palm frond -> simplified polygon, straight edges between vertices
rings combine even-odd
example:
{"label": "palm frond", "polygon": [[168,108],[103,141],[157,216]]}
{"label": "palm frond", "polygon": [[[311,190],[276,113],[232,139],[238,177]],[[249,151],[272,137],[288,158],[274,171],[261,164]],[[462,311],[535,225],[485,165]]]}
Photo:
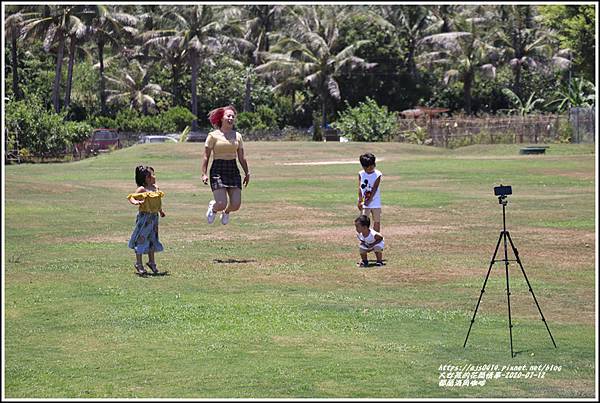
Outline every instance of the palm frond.
{"label": "palm frond", "polygon": [[336,99],[339,100],[341,96],[340,95],[340,89],[338,84],[332,77],[328,77],[327,82],[327,88],[331,96]]}
{"label": "palm frond", "polygon": [[453,69],[452,69],[445,71],[443,81],[445,85],[447,85],[452,81],[458,78],[460,74],[459,70]]}
{"label": "palm frond", "polygon": [[490,79],[494,79],[496,76],[496,67],[492,64],[486,64],[481,66],[481,69],[483,73],[486,77]]}
{"label": "palm frond", "polygon": [[566,58],[558,56],[554,56],[551,60],[552,60],[552,65],[557,69],[563,71],[570,69],[572,65],[572,61]]}

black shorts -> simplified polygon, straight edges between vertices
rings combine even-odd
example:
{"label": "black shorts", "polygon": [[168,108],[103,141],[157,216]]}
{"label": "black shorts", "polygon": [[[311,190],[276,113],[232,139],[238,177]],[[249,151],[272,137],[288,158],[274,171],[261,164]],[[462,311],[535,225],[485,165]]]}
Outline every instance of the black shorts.
{"label": "black shorts", "polygon": [[213,191],[217,189],[232,187],[242,189],[242,183],[239,169],[238,168],[236,159],[226,160],[217,159],[212,162],[210,170],[210,176],[209,174],[211,188]]}

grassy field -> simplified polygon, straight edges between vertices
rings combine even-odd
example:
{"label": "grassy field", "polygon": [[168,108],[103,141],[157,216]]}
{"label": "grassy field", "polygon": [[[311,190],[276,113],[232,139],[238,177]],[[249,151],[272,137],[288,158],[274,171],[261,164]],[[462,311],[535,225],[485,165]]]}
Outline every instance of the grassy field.
{"label": "grassy field", "polygon": [[[227,226],[207,224],[204,215],[212,192],[200,182],[201,144],[139,145],[75,163],[7,166],[5,170],[4,293],[4,398],[531,398],[591,398],[596,396],[596,280],[595,153],[593,145],[551,145],[546,155],[520,156],[518,145],[474,146],[453,150],[389,143],[247,142],[246,152],[252,173],[251,185],[243,192],[243,205]],[[153,165],[164,196],[160,235],[165,251],[156,255],[159,268],[169,275],[143,278],[134,275],[134,254],[127,246],[137,211],[124,197],[135,189],[134,168],[139,163]],[[354,226],[358,156],[368,150],[378,157],[384,206],[381,229],[386,241],[384,268],[357,269],[358,254]],[[510,264],[510,284],[515,358],[510,356],[504,265],[494,264],[466,349],[462,346],[502,225],[502,209],[492,189],[502,183],[513,187],[507,208],[507,225],[558,348],[554,348],[517,264]],[[498,365],[484,385],[440,386],[440,378],[449,378],[444,366]],[[528,370],[537,365],[555,366],[544,372]],[[509,366],[525,366],[526,370],[509,371]],[[301,166],[301,162],[338,162]]]}

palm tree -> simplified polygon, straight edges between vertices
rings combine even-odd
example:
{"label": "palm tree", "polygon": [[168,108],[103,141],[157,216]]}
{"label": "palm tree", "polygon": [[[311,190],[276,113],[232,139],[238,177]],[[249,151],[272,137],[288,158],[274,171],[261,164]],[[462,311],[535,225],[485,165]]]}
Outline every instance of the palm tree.
{"label": "palm tree", "polygon": [[167,92],[163,91],[159,84],[148,83],[148,70],[141,65],[139,61],[135,60],[129,63],[130,71],[123,71],[119,77],[106,76],[110,89],[106,92],[108,93],[107,102],[110,104],[123,102],[128,103],[131,109],[135,109],[141,112],[145,115],[150,111],[155,113],[157,110],[155,100],[153,96],[160,95],[171,95]]}
{"label": "palm tree", "polygon": [[418,73],[416,66],[415,57],[418,40],[422,38],[429,25],[431,17],[428,9],[422,6],[416,5],[385,5],[380,7],[380,11],[385,22],[385,26],[405,41],[406,55],[406,63],[408,71],[411,77],[416,78]]}
{"label": "palm tree", "polygon": [[113,50],[118,49],[121,44],[121,38],[134,35],[138,32],[134,27],[138,20],[132,15],[125,13],[117,12],[114,6],[110,6],[99,4],[91,6],[85,6],[85,19],[88,26],[87,29],[92,41],[96,44],[98,55],[99,78],[100,84],[100,93],[101,113],[106,114],[106,99],[104,65],[104,49],[107,44],[112,45]]}
{"label": "palm tree", "polygon": [[69,39],[69,57],[67,73],[67,80],[65,90],[64,107],[66,108],[70,105],[73,71],[75,60],[79,54],[88,59],[92,58],[86,47],[78,46],[87,39],[88,32],[88,28],[81,18],[85,11],[82,6],[77,6],[73,11],[71,17],[69,30],[67,35]]}
{"label": "palm tree", "polygon": [[454,26],[453,21],[455,17],[459,12],[461,5],[456,5],[447,4],[443,5],[435,5],[430,7],[430,10],[434,19],[431,28],[437,30],[437,33],[448,33],[454,31]]}
{"label": "palm tree", "polygon": [[494,63],[499,59],[499,50],[486,42],[482,35],[485,30],[477,25],[485,21],[478,19],[455,19],[456,26],[466,30],[430,35],[425,37],[419,41],[419,46],[427,50],[419,55],[420,66],[431,69],[434,65],[438,65],[446,68],[443,80],[446,85],[452,80],[457,79],[463,83],[463,95],[465,112],[471,115],[471,91],[476,73],[481,72],[486,78],[494,78],[496,70]]}
{"label": "palm tree", "polygon": [[254,5],[243,6],[247,14],[245,39],[254,44],[253,62],[256,67],[262,63],[261,57],[262,53],[270,51],[270,42],[269,38],[272,32],[276,27],[276,18],[281,15],[284,8],[282,5],[262,5],[258,4]]}
{"label": "palm tree", "polygon": [[12,88],[14,96],[16,100],[22,99],[23,95],[19,85],[18,62],[18,50],[19,42],[21,39],[21,31],[24,26],[27,19],[33,18],[35,14],[33,11],[31,6],[20,6],[10,5],[6,7],[7,16],[4,23],[5,30],[4,30],[6,39],[11,42],[11,59],[12,81]]}
{"label": "palm tree", "polygon": [[[164,14],[164,18],[173,20],[175,24],[175,32],[172,36],[181,38],[181,43],[177,42],[177,46],[181,46],[186,52],[191,68],[191,111],[194,116],[198,116],[197,89],[199,63],[208,60],[222,49],[225,43],[234,42],[235,38],[241,38],[239,24],[226,18],[218,13],[222,8],[208,5],[196,5],[192,6],[185,6],[173,7]],[[198,131],[198,122],[196,118],[192,122],[192,131]]]}
{"label": "palm tree", "polygon": [[[276,28],[276,20],[282,13],[284,6],[280,5],[257,5],[244,6],[242,9],[245,20],[246,32],[243,39],[249,42],[249,48],[253,49],[251,58],[254,68],[264,62],[264,54],[270,50],[270,37]],[[252,69],[248,68],[246,76],[245,91],[244,101],[242,111],[250,111],[250,103],[252,88],[251,75]]]}
{"label": "palm tree", "polygon": [[167,63],[171,68],[171,92],[174,105],[182,105],[182,100],[179,82],[181,77],[187,65],[187,49],[183,46],[184,40],[183,36],[173,35],[168,36],[161,36],[148,39],[145,43],[151,46],[151,47],[158,56],[159,59]]}
{"label": "palm tree", "polygon": [[71,16],[74,6],[66,6],[46,5],[42,7],[42,11],[40,16],[27,20],[23,28],[24,38],[39,37],[44,36],[43,47],[47,53],[55,42],[58,44],[56,60],[55,76],[53,84],[51,97],[55,112],[60,112],[60,105],[59,94],[65,44],[71,21]]}
{"label": "palm tree", "polygon": [[552,55],[552,48],[550,45],[551,38],[548,32],[539,29],[535,23],[533,12],[534,7],[529,5],[499,5],[499,28],[497,32],[500,47],[502,48],[508,63],[512,69],[514,78],[513,85],[513,91],[518,97],[522,97],[521,78],[523,68],[536,69],[541,61],[550,59]]}
{"label": "palm tree", "polygon": [[338,26],[349,14],[334,6],[307,6],[300,8],[296,8],[292,13],[296,19],[296,24],[290,27],[291,36],[280,39],[266,56],[266,62],[256,68],[257,73],[273,79],[278,83],[274,90],[279,91],[294,84],[294,80],[300,78],[304,85],[314,90],[321,102],[322,127],[326,126],[327,116],[327,108],[331,99],[340,100],[341,96],[339,86],[336,78],[344,72],[359,68],[371,68],[376,65],[354,56],[356,50],[368,41],[359,41],[343,49],[338,48],[339,37]]}

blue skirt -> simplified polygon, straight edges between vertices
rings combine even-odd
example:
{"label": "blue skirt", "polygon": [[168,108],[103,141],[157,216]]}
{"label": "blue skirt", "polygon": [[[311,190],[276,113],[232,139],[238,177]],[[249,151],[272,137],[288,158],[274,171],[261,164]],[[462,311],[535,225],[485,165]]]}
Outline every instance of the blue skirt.
{"label": "blue skirt", "polygon": [[128,244],[129,248],[134,249],[136,254],[146,254],[149,252],[158,252],[163,251],[163,245],[159,242],[158,231],[159,214],[157,213],[138,212],[135,227]]}

